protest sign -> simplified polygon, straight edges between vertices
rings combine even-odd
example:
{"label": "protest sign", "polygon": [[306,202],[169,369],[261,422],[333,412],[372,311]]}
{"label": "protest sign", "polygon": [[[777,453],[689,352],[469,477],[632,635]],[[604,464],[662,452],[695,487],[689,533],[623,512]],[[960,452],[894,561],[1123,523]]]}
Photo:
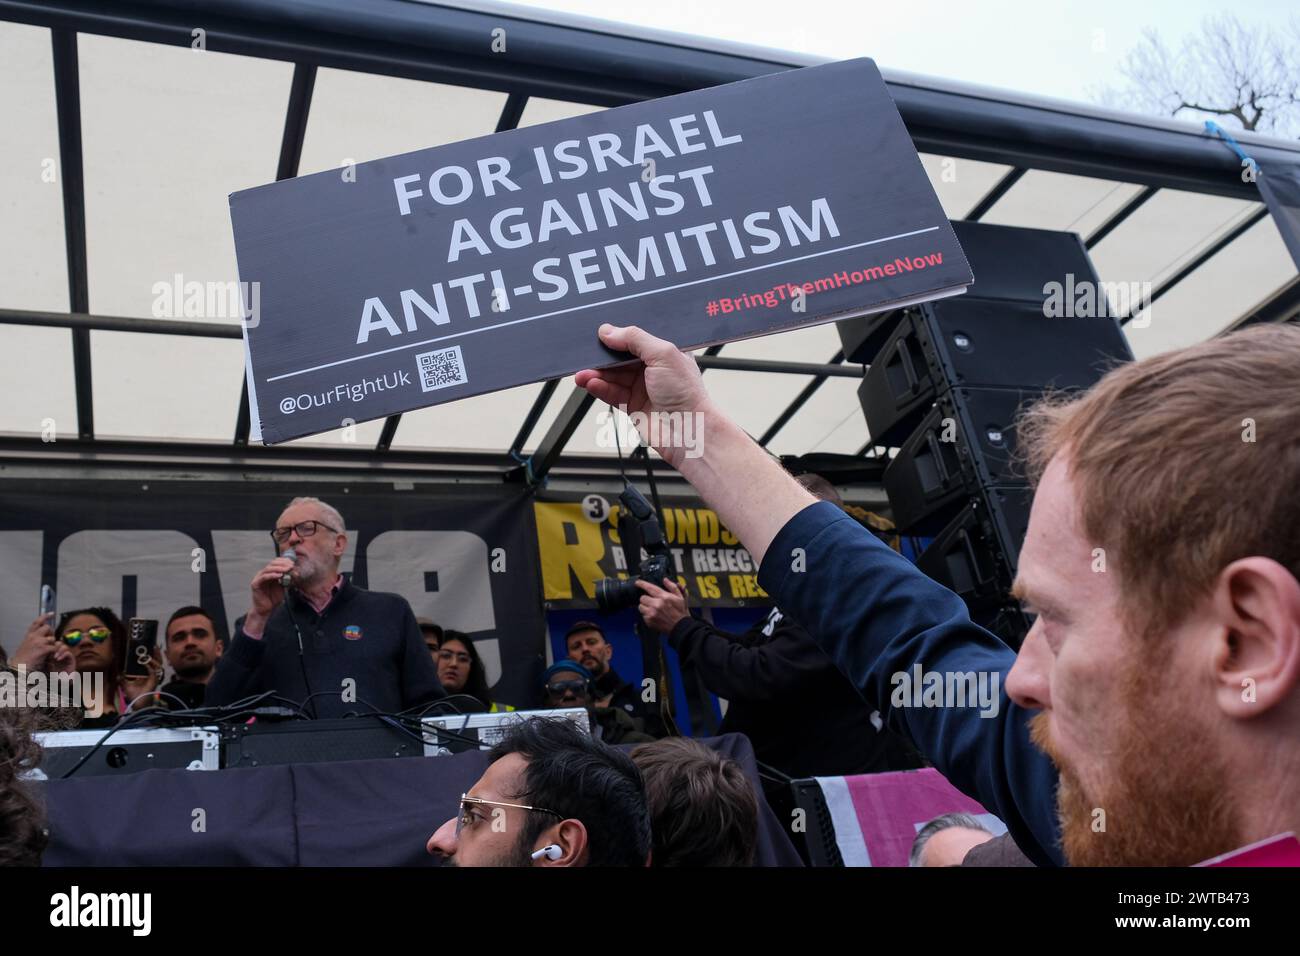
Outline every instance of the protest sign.
{"label": "protest sign", "polygon": [[871,60],[861,59],[785,72],[324,172],[233,193],[230,202],[241,284],[258,289],[256,314],[246,314],[245,335],[254,438],[271,443],[627,359],[602,347],[594,333],[600,323],[636,324],[687,349],[845,318],[964,290],[972,275],[881,76]]}

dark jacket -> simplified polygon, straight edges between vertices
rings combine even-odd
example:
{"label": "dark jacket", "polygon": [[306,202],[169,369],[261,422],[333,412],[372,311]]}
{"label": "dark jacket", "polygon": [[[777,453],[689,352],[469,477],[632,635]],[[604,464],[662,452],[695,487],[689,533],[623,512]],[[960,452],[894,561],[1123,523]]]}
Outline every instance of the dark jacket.
{"label": "dark jacket", "polygon": [[654,742],[655,738],[642,731],[636,720],[625,711],[610,705],[609,707],[592,707],[588,710],[593,732],[602,742],[612,745]]}
{"label": "dark jacket", "polygon": [[[1057,774],[1049,759],[1029,741],[1028,723],[1033,713],[1008,699],[1004,680],[1015,660],[1015,652],[997,637],[972,623],[962,599],[926,576],[836,506],[821,501],[802,510],[781,529],[763,557],[758,583],[785,609],[800,620],[872,708],[881,711],[887,726],[907,736],[955,787],[980,802],[1005,822],[1016,844],[1037,866],[1062,863],[1055,805]],[[999,675],[999,704],[996,715],[984,718],[979,707],[891,707],[892,675],[909,672],[915,664],[930,672],[991,672]]]}
{"label": "dark jacket", "polygon": [[[285,601],[269,616],[261,641],[251,638],[238,626],[229,650],[223,655],[207,687],[206,706],[225,705],[269,690],[298,704],[310,696],[303,678],[304,664],[313,697],[303,712],[321,718],[339,718],[351,713],[396,713],[445,696],[412,610],[406,600],[398,595],[367,591],[345,582],[320,616],[297,590],[291,590]],[[290,615],[290,604],[302,636],[303,654],[300,662],[298,640]],[[351,701],[343,697],[349,679],[355,682]]]}
{"label": "dark jacket", "polygon": [[679,622],[668,637],[684,665],[693,665],[708,689],[729,701],[719,733],[742,733],[749,737],[758,760],[794,777],[846,775],[913,768],[920,764],[906,741],[875,728],[871,709],[806,631],[776,607],[742,635],[730,634],[693,617]]}
{"label": "dark jacket", "polygon": [[196,709],[205,706],[206,684],[177,678],[160,688],[161,692],[169,696],[162,698],[162,706],[173,710],[182,709]]}
{"label": "dark jacket", "polygon": [[595,700],[610,696],[608,707],[622,711],[631,717],[635,731],[647,733],[651,740],[665,735],[662,719],[657,708],[647,704],[642,698],[640,688],[623,680],[611,666],[603,675],[592,682],[592,695]]}
{"label": "dark jacket", "polygon": [[1007,832],[993,839],[977,845],[969,850],[960,865],[964,867],[1030,867],[1034,865],[1016,845]]}

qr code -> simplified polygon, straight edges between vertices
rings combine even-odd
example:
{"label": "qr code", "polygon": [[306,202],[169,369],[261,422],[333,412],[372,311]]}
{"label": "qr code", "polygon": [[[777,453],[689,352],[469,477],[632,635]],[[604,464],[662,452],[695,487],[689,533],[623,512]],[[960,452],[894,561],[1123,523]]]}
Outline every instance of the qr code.
{"label": "qr code", "polygon": [[418,368],[421,378],[422,390],[426,392],[464,383],[468,381],[463,360],[459,346],[453,346],[444,350],[422,353],[416,356]]}

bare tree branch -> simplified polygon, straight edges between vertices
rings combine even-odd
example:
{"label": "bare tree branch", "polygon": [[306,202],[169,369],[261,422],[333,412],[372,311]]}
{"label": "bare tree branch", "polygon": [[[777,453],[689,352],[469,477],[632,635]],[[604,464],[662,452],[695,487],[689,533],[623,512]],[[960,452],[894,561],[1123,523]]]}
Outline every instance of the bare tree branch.
{"label": "bare tree branch", "polygon": [[1155,30],[1147,30],[1117,69],[1127,84],[1094,92],[1093,96],[1110,105],[1165,116],[1231,117],[1243,130],[1255,130],[1281,136],[1300,136],[1300,19],[1291,19],[1288,30],[1271,30],[1241,23],[1235,16],[1223,15],[1205,19],[1198,33],[1186,38],[1177,51],[1171,50]]}

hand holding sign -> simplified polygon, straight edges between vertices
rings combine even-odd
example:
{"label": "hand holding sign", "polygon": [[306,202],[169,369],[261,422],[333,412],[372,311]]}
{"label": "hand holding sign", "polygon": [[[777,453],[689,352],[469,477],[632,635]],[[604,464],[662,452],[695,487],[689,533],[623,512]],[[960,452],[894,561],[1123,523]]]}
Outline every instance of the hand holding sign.
{"label": "hand holding sign", "polygon": [[627,407],[628,413],[641,412],[652,420],[657,415],[679,421],[682,415],[698,415],[702,454],[692,457],[680,443],[672,442],[673,428],[656,427],[655,435],[670,437],[651,446],[693,485],[704,502],[710,506],[759,562],[781,526],[815,500],[781,465],[711,401],[704,387],[698,365],[673,345],[638,328],[603,325],[598,331],[601,342],[608,348],[630,352],[640,362],[603,370],[582,369],[575,377],[576,383],[601,400]]}
{"label": "hand holding sign", "polygon": [[[631,413],[642,413],[635,421],[642,423],[654,415],[691,414],[703,411],[710,400],[696,362],[670,342],[656,337],[635,326],[619,327],[603,324],[598,331],[601,342],[609,348],[634,354],[639,361],[634,364],[599,370],[586,369],[576,373],[575,382],[597,398]],[[661,439],[654,449],[672,466],[677,468],[686,449],[679,443],[672,443],[675,447],[658,447],[669,444],[661,440],[672,436],[671,428],[653,429],[652,435]]]}

